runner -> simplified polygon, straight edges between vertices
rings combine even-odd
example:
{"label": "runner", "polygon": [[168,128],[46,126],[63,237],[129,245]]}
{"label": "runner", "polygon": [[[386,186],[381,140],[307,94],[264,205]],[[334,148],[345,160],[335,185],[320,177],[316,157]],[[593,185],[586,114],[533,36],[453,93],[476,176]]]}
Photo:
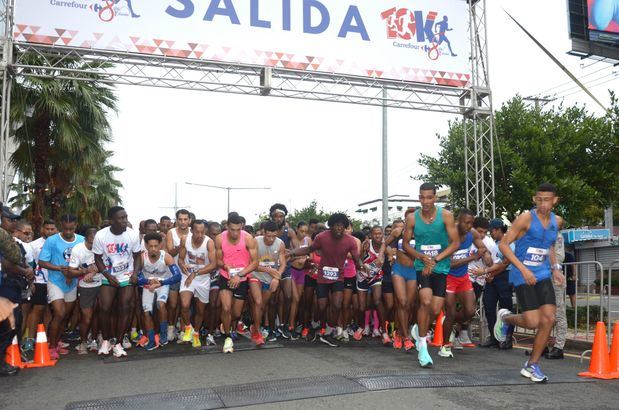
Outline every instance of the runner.
{"label": "runner", "polygon": [[[260,325],[264,319],[268,319],[269,329],[267,327],[269,340],[273,340],[274,332],[275,317],[277,306],[275,303],[269,304],[272,296],[278,289],[280,279],[286,268],[286,258],[284,241],[277,237],[279,228],[274,221],[266,221],[263,227],[265,235],[256,237],[258,249],[258,266],[249,280],[249,288],[253,299],[252,314],[254,323],[251,335],[253,341],[258,345],[265,344],[260,331]],[[265,311],[268,312],[268,318],[264,317]]]}
{"label": "runner", "polygon": [[[155,349],[161,345],[167,345],[168,341],[167,336],[167,328],[168,328],[166,303],[168,298],[170,285],[181,280],[181,271],[174,261],[173,257],[161,248],[163,240],[158,233],[148,233],[143,237],[147,249],[143,253],[143,267],[138,279],[138,285],[143,287],[141,303],[144,317],[144,325],[148,340],[144,347],[150,351]],[[155,335],[153,317],[153,306],[156,299],[158,318],[160,328],[159,333],[159,344]]]}
{"label": "runner", "polygon": [[258,252],[256,240],[249,234],[242,230],[242,220],[236,212],[228,214],[227,230],[218,235],[215,240],[217,263],[220,268],[220,284],[221,318],[225,340],[223,348],[223,353],[233,353],[234,349],[233,341],[230,336],[231,326],[241,315],[248,290],[248,280],[251,274],[258,266]]}
{"label": "runner", "polygon": [[[206,345],[215,345],[214,336],[220,337],[221,333],[219,328],[220,320],[219,280],[219,269],[215,268],[210,275],[211,283],[209,297],[209,303],[207,306],[207,326],[205,340]],[[211,240],[215,241],[215,238],[222,232],[221,225],[217,222],[208,222],[208,235]]]}
{"label": "runner", "polygon": [[[87,354],[89,349],[96,348],[96,342],[89,334],[93,320],[96,303],[100,289],[103,276],[97,269],[92,248],[97,229],[96,227],[85,227],[83,230],[85,240],[73,247],[71,254],[69,265],[69,271],[72,276],[79,278],[78,287],[78,291],[80,314],[79,332],[81,341],[76,348],[78,354],[82,355]],[[93,334],[96,338],[94,331]]]}
{"label": "runner", "polygon": [[[564,280],[561,265],[557,263],[554,246],[557,236],[563,225],[563,219],[552,212],[559,199],[554,184],[544,183],[538,187],[533,199],[535,207],[517,217],[512,226],[504,236],[499,246],[500,251],[512,265],[510,272],[510,282],[514,285],[517,301],[522,314],[512,314],[508,309],[501,309],[498,313],[494,331],[496,339],[500,342],[510,339],[514,326],[537,330],[531,355],[521,370],[521,375],[537,383],[545,383],[549,378],[542,372],[538,362],[545,348],[555,320],[556,303],[553,283],[562,284]],[[509,247],[515,241],[515,252]]]}
{"label": "runner", "polygon": [[[293,298],[293,284],[291,278],[292,274],[290,262],[288,262],[285,270],[280,280],[280,290],[278,295],[279,303],[279,313],[280,325],[276,332],[286,339],[290,339],[292,335],[289,329],[289,316]],[[289,227],[286,222],[286,218],[288,211],[285,205],[277,203],[270,207],[269,212],[271,220],[275,222],[279,229],[278,237],[283,241],[286,249],[291,249],[298,245],[298,240],[295,231]]]}
{"label": "runner", "polygon": [[[182,240],[179,256],[179,263],[183,275],[180,290],[182,323],[185,331],[179,341],[186,342],[192,342],[193,348],[201,347],[200,334],[206,306],[209,302],[210,290],[210,274],[217,266],[214,243],[206,234],[206,223],[202,220],[192,220],[191,225],[191,233]],[[194,300],[194,324],[193,328],[190,319],[191,313],[190,311],[192,300]]]}
{"label": "runner", "polygon": [[47,293],[48,271],[39,265],[39,256],[46,239],[58,232],[55,222],[51,219],[45,220],[40,230],[40,237],[30,243],[33,253],[33,257],[35,264],[35,277],[34,284],[35,288],[31,298],[32,308],[28,320],[28,336],[22,349],[25,351],[33,351],[34,347],[37,325],[40,323],[48,323],[49,321],[43,318],[50,315],[48,305]]}
{"label": "runner", "polygon": [[[373,226],[370,231],[370,239],[364,243],[364,250],[363,263],[367,270],[367,273],[359,272],[357,275],[356,287],[358,291],[359,307],[359,311],[365,310],[368,292],[371,290],[372,302],[378,313],[379,323],[374,323],[374,337],[381,336],[381,332],[375,332],[385,324],[385,310],[382,301],[382,285],[383,273],[382,269],[386,247],[383,241],[384,237],[382,227],[378,226]],[[386,345],[392,342],[386,329],[382,333],[382,342]]]}
{"label": "runner", "polygon": [[64,355],[69,353],[65,345],[60,344],[60,335],[67,321],[71,316],[77,297],[77,280],[70,272],[68,267],[73,247],[84,241],[84,237],[75,234],[78,219],[73,215],[64,215],[61,219],[61,232],[50,237],[46,240],[39,255],[39,266],[47,270],[49,275],[47,286],[48,300],[52,310],[52,319],[48,327],[48,337],[50,348],[50,358],[57,359],[60,353]]}
{"label": "runner", "polygon": [[166,235],[169,230],[173,228],[173,224],[169,216],[162,216],[158,225],[158,229],[162,234]]}
{"label": "runner", "polygon": [[[97,232],[93,244],[93,250],[98,271],[103,273],[102,285],[99,296],[101,325],[103,340],[98,353],[106,355],[113,349],[114,356],[119,357],[127,355],[121,343],[123,336],[128,329],[135,306],[133,285],[137,284],[137,276],[142,268],[142,257],[139,236],[137,232],[128,227],[127,213],[122,207],[116,206],[108,209],[108,217],[111,222],[110,226]],[[112,329],[111,315],[114,310],[114,302],[117,298],[117,315],[116,328]]]}
{"label": "runner", "polygon": [[[175,263],[179,264],[179,254],[181,247],[181,240],[189,234],[189,227],[191,222],[189,210],[181,209],[176,212],[176,227],[169,229],[166,234],[166,249],[169,254],[174,257]],[[167,301],[168,317],[168,341],[171,342],[177,337],[176,329],[176,325],[178,314],[178,302],[180,286],[180,282],[170,285],[168,303]]]}
{"label": "runner", "polygon": [[343,269],[347,257],[350,253],[357,269],[365,269],[360,263],[357,245],[352,236],[345,234],[345,230],[350,224],[348,217],[341,213],[335,213],[328,218],[329,230],[318,234],[311,245],[306,248],[300,248],[289,251],[291,257],[307,255],[320,249],[321,256],[318,268],[317,283],[318,310],[317,315],[321,324],[320,341],[331,346],[338,346],[330,338],[326,331],[327,322],[327,310],[330,296],[331,318],[331,324],[335,325],[341,309],[344,286]]}
{"label": "runner", "polygon": [[[398,324],[397,329],[393,334],[393,345],[395,349],[400,349],[403,347],[408,351],[415,347],[410,334],[410,326],[415,316],[417,293],[417,273],[414,266],[414,259],[409,256],[404,250],[403,243],[404,221],[396,221],[393,225],[391,234],[387,240],[389,243],[396,242],[392,245],[397,249],[396,258],[391,271],[391,276],[396,297],[396,311]],[[408,209],[405,213],[405,218],[416,210],[412,209]],[[415,241],[412,239],[408,242],[411,247],[415,247]]]}
{"label": "runner", "polygon": [[[450,257],[459,247],[458,235],[453,215],[448,211],[436,206],[436,186],[431,183],[423,183],[420,188],[419,200],[422,208],[407,216],[405,229],[403,237],[403,249],[413,258],[419,284],[419,296],[420,302],[417,314],[417,323],[414,327],[413,336],[416,340],[419,364],[423,367],[430,367],[433,363],[428,351],[426,337],[432,320],[437,317],[443,307],[446,290],[446,278],[450,268]],[[415,249],[409,244],[414,235],[415,241]]]}
{"label": "runner", "polygon": [[[290,313],[290,324],[289,329],[292,336],[291,340],[298,340],[301,335],[297,331],[296,326],[297,320],[299,316],[300,302],[303,296],[305,284],[305,279],[307,270],[306,267],[309,257],[307,256],[302,256],[290,260],[291,262],[293,289],[293,298]],[[298,241],[296,247],[301,248],[307,247],[311,244],[311,240],[309,236],[309,225],[302,221],[297,224],[296,234]]]}
{"label": "runner", "polygon": [[[447,285],[445,301],[445,319],[443,323],[443,343],[438,354],[442,357],[453,357],[451,338],[452,334],[452,329],[455,323],[465,324],[475,315],[476,299],[472,283],[467,273],[470,262],[480,260],[483,256],[489,262],[488,252],[483,242],[482,235],[472,228],[475,217],[474,213],[467,209],[462,209],[459,213],[457,227],[460,245],[457,251],[452,255],[450,272],[447,277]],[[470,348],[472,344],[464,328],[459,335],[461,342],[457,347],[461,349],[463,345]],[[476,247],[474,252],[470,252],[472,247]],[[462,308],[457,311],[457,303]]]}

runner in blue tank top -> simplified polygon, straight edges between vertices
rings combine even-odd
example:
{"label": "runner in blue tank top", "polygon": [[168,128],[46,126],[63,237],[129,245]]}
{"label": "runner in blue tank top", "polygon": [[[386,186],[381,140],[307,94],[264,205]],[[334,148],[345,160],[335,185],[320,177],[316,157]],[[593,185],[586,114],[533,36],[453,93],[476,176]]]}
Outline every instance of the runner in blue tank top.
{"label": "runner in blue tank top", "polygon": [[[417,314],[417,324],[413,328],[413,335],[416,340],[419,364],[423,367],[430,367],[433,363],[428,351],[426,338],[429,326],[443,308],[446,290],[446,280],[450,267],[450,257],[459,248],[459,238],[454,218],[451,212],[435,206],[436,198],[436,186],[432,183],[423,183],[420,188],[419,200],[421,204],[421,209],[407,216],[403,239],[403,249],[409,256],[415,260],[414,266],[417,271],[417,276],[419,287],[419,308]],[[410,242],[414,235],[415,241],[415,247],[410,246]]]}
{"label": "runner in blue tank top", "polygon": [[[501,343],[511,336],[514,326],[537,330],[530,358],[521,371],[521,375],[541,384],[548,380],[539,367],[538,362],[546,345],[555,321],[556,301],[552,280],[561,285],[564,279],[561,265],[557,263],[554,247],[558,232],[563,227],[563,219],[552,212],[553,207],[557,204],[559,198],[556,194],[556,187],[548,182],[539,186],[533,200],[536,206],[529,212],[525,212],[518,217],[499,245],[499,249],[512,265],[510,272],[510,282],[514,285],[518,304],[523,313],[515,315],[505,308],[499,311],[494,330],[495,338]],[[515,241],[515,252],[509,245]]]}

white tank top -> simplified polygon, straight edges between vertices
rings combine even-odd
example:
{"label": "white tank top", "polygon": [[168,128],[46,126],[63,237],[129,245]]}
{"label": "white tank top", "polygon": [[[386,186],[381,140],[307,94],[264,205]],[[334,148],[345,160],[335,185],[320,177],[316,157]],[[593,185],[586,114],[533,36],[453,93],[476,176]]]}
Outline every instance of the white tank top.
{"label": "white tank top", "polygon": [[190,271],[193,270],[198,270],[202,268],[210,263],[208,256],[208,250],[207,245],[210,240],[209,236],[205,236],[203,241],[201,245],[195,248],[192,242],[192,235],[193,234],[189,233],[186,238],[185,243],[186,254],[185,263],[188,267]]}
{"label": "white tank top", "polygon": [[[173,246],[176,247],[180,245],[181,243],[181,239],[179,235],[178,236],[177,228],[172,228],[171,231],[172,232]],[[178,253],[175,257],[174,255],[174,260],[178,265]],[[188,236],[190,234],[189,232]]]}
{"label": "white tank top", "polygon": [[155,278],[159,278],[163,279],[171,277],[172,275],[167,266],[165,262],[165,251],[161,250],[159,259],[155,263],[151,262],[147,252],[143,252],[143,275],[146,279]]}

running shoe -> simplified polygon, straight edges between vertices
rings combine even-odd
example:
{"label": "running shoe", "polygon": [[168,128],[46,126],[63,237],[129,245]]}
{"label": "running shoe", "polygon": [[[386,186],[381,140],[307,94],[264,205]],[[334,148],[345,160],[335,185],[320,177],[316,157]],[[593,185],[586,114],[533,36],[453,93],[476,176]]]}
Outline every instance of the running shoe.
{"label": "running shoe", "polygon": [[379,338],[381,337],[381,333],[379,329],[377,328],[375,328],[372,333],[372,337],[375,338]]}
{"label": "running shoe", "polygon": [[186,327],[185,325],[185,329],[182,336],[182,342],[188,343],[192,341],[192,338],[194,333],[193,328],[191,325],[187,325]]}
{"label": "running shoe", "polygon": [[295,330],[299,335],[302,331],[304,326],[302,324],[298,324],[296,328],[295,329]]}
{"label": "running shoe", "polygon": [[419,332],[417,324],[415,324],[411,327],[410,332],[410,334],[413,338],[415,340],[416,344],[419,344]]}
{"label": "running shoe", "polygon": [[265,328],[261,327],[261,329],[260,330],[262,335],[265,340],[268,338],[269,334],[269,330]]}
{"label": "running shoe", "polygon": [[342,328],[342,327],[337,326],[335,334],[335,339],[339,341],[341,341],[342,340],[344,336],[343,337],[344,332]]}
{"label": "running shoe", "polygon": [[468,331],[467,329],[462,329],[464,330],[461,330],[458,336],[459,341],[463,347],[471,348],[476,346],[475,345],[471,340],[469,336]]}
{"label": "running shoe", "polygon": [[239,341],[240,339],[238,333],[234,330],[233,329],[230,333],[230,337],[231,337],[233,341]]}
{"label": "running shoe", "polygon": [[542,373],[540,366],[536,363],[530,365],[527,360],[524,366],[521,370],[521,375],[528,378],[532,381],[536,383],[545,383],[548,381],[548,377]]}
{"label": "running shoe", "polygon": [[137,345],[144,348],[148,343],[149,340],[147,336],[143,335],[142,336],[138,342]]}
{"label": "running shoe", "polygon": [[292,336],[287,326],[285,325],[280,325],[279,329],[281,334],[283,338],[287,340],[291,340],[291,336]]}
{"label": "running shoe", "polygon": [[149,339],[145,347],[145,348],[147,351],[151,351],[157,349],[158,347],[158,345],[155,340],[152,340],[152,341]]}
{"label": "running shoe", "polygon": [[402,349],[403,343],[402,339],[398,332],[394,330],[393,335],[393,339],[392,341],[394,350],[395,349]]}
{"label": "running shoe", "polygon": [[275,342],[277,339],[277,335],[274,331],[270,330],[267,332],[269,332],[267,337],[267,341],[270,342]]}
{"label": "running shoe", "polygon": [[324,329],[325,334],[330,336],[334,334],[335,329],[331,327],[327,324],[326,325]]}
{"label": "running shoe", "polygon": [[382,341],[385,346],[389,345],[393,342],[392,341],[387,332],[384,332],[382,335]]}
{"label": "running shoe", "polygon": [[205,342],[206,346],[210,346],[211,345],[215,346],[216,344],[216,343],[212,334],[208,333],[210,334],[207,334]]}
{"label": "running shoe", "polygon": [[299,332],[298,333],[296,329],[292,329],[290,330],[291,336],[291,340],[295,341],[300,339],[301,336]]}
{"label": "running shoe", "polygon": [[69,350],[63,347],[62,348],[60,344],[58,344],[56,348],[57,352],[61,355],[67,355],[69,354]]}
{"label": "running shoe", "polygon": [[50,359],[55,360],[59,360],[59,354],[55,348],[51,348],[49,349]]}
{"label": "running shoe", "polygon": [[364,335],[362,336],[370,336],[371,332],[369,325],[366,325],[363,330],[362,334]]}
{"label": "running shoe", "polygon": [[136,331],[138,330],[132,330],[130,335],[131,341],[132,342],[136,344],[139,340],[140,338],[140,334]]}
{"label": "running shoe", "polygon": [[[77,330],[73,330],[71,331],[67,331],[64,336],[63,338],[66,340],[71,341],[76,341],[80,339],[80,336],[78,331]],[[65,346],[63,347],[68,347],[66,346]]]}
{"label": "running shoe", "polygon": [[159,337],[159,344],[163,346],[167,345],[169,343],[168,339],[168,335],[167,332],[163,332],[158,335]]}
{"label": "running shoe", "polygon": [[454,350],[463,350],[464,348],[464,347],[461,342],[459,337],[454,337],[452,344]]}
{"label": "running shoe", "polygon": [[497,315],[497,319],[493,331],[496,341],[503,342],[507,339],[507,335],[509,331],[510,325],[504,322],[504,317],[513,313],[507,309],[500,309]]}
{"label": "running shoe", "polygon": [[255,346],[260,346],[265,344],[265,342],[263,338],[261,333],[259,331],[255,331],[257,332],[252,333],[251,337],[252,341],[257,345]]}
{"label": "running shoe", "polygon": [[219,338],[223,335],[222,334],[219,328],[215,330],[214,335],[215,338]]}
{"label": "running shoe", "polygon": [[34,349],[34,339],[28,338],[27,337],[22,345],[22,351],[25,352],[33,351]]}
{"label": "running shoe", "polygon": [[354,335],[354,331],[349,325],[345,331],[348,333],[349,336],[353,336]]}
{"label": "running shoe", "polygon": [[79,356],[80,355],[84,355],[88,354],[88,347],[86,343],[85,342],[81,342],[76,346],[76,350]]}
{"label": "running shoe", "polygon": [[233,353],[234,349],[234,345],[233,341],[231,337],[226,337],[223,348],[223,353]]}
{"label": "running shoe", "polygon": [[170,342],[174,341],[176,336],[174,326],[168,326],[167,333],[167,340]]}
{"label": "running shoe", "polygon": [[331,347],[338,347],[338,345],[332,340],[330,336],[326,335],[327,334],[323,335],[321,334],[319,338],[320,342],[321,342]]}
{"label": "running shoe", "polygon": [[363,334],[363,329],[359,328],[354,332],[353,337],[356,341],[358,341],[362,340]]}
{"label": "running shoe", "polygon": [[445,358],[449,358],[449,357],[453,358],[454,356],[452,352],[452,349],[450,344],[441,346],[440,351],[439,349],[438,355]]}
{"label": "running shoe", "polygon": [[241,333],[241,334],[247,331],[247,327],[245,325],[242,321],[238,321],[236,327],[237,333]]}
{"label": "running shoe", "polygon": [[200,339],[199,333],[197,332],[193,332],[192,343],[192,347],[194,348],[198,348],[202,346]]}
{"label": "running shoe", "polygon": [[161,346],[160,342],[160,338],[159,334],[155,334],[155,345],[156,343],[157,347],[160,347]]}
{"label": "running shoe", "polygon": [[403,344],[405,350],[407,351],[412,350],[415,346],[415,345],[411,339],[409,338],[405,338]]}
{"label": "running shoe", "polygon": [[132,344],[130,340],[129,335],[125,334],[123,337],[122,344],[123,349],[130,349],[132,348]]}
{"label": "running shoe", "polygon": [[111,347],[111,346],[110,342],[106,340],[103,340],[100,347],[98,351],[98,355],[109,355]]}
{"label": "running shoe", "polygon": [[307,340],[308,335],[309,333],[309,329],[306,327],[304,327],[301,332],[301,337]]}
{"label": "running shoe", "polygon": [[350,341],[350,337],[347,331],[344,330],[342,336],[342,341],[346,343],[348,343]]}
{"label": "running shoe", "polygon": [[121,343],[118,343],[113,346],[113,355],[118,358],[122,357],[123,356],[127,356],[127,354],[123,347]]}
{"label": "running shoe", "polygon": [[61,340],[59,340],[57,345],[62,348],[65,349],[69,347],[71,345],[68,343],[66,343]]}
{"label": "running shoe", "polygon": [[421,346],[417,345],[418,353],[418,359],[420,366],[424,368],[428,368],[432,366],[433,362],[428,352],[427,345]]}
{"label": "running shoe", "polygon": [[87,346],[89,350],[90,351],[97,352],[98,350],[98,344],[96,340],[90,340],[89,342],[88,340]]}

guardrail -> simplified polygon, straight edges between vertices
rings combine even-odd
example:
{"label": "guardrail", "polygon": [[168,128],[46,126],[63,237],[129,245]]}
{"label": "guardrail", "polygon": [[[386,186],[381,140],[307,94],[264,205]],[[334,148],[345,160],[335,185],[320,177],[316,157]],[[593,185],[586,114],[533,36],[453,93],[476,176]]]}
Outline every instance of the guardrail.
{"label": "guardrail", "polygon": [[[583,261],[579,262],[563,262],[564,274],[567,267],[570,266],[578,267],[585,266],[594,266],[594,280],[599,269],[601,282],[600,291],[600,300],[599,304],[600,308],[600,316],[599,320],[603,320],[604,316],[603,298],[604,280],[604,266],[598,261]],[[574,277],[576,282],[575,285],[574,325],[574,339],[576,339],[578,334],[578,290],[579,276],[578,272],[575,272]],[[590,292],[587,288],[586,297],[586,320],[585,339],[588,341],[593,333],[590,329]],[[587,277],[587,284],[589,285],[592,281],[590,280],[591,270],[587,269],[586,273]],[[566,295],[564,291],[564,299]]]}

